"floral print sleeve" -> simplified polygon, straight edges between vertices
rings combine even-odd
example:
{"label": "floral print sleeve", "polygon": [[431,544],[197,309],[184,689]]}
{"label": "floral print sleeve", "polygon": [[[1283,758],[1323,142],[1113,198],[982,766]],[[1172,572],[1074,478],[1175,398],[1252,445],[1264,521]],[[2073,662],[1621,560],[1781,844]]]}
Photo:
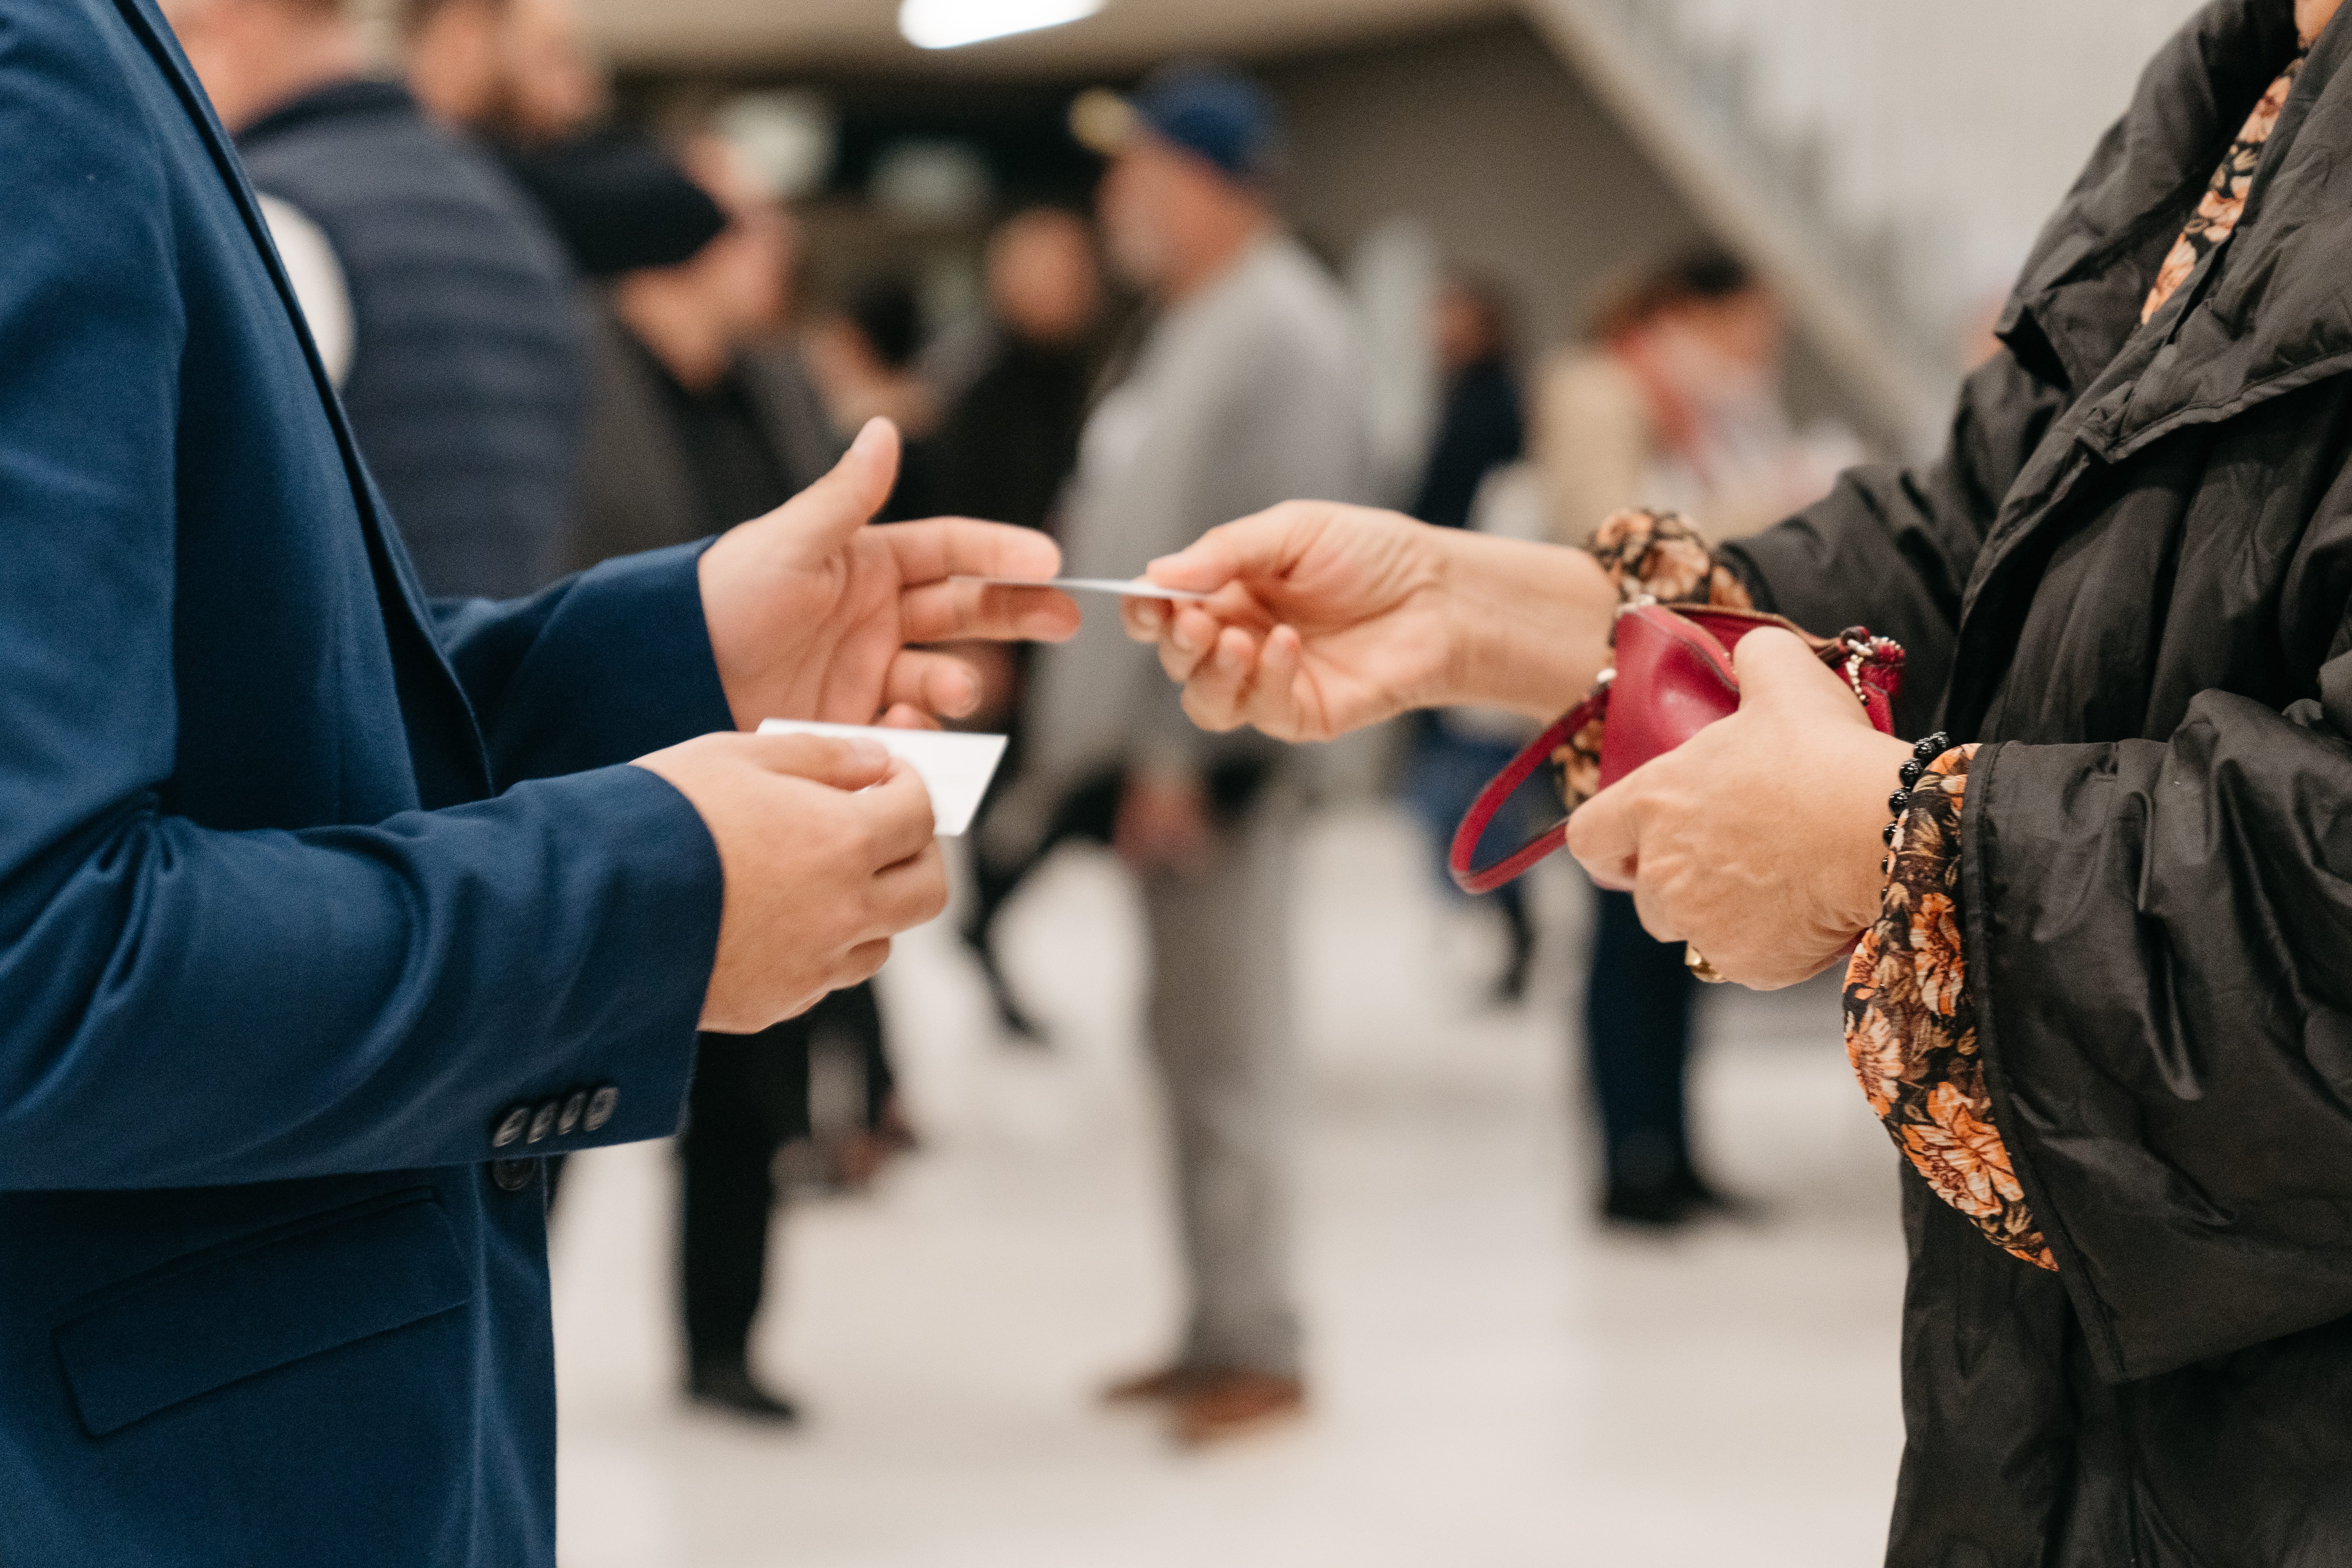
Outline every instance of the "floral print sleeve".
{"label": "floral print sleeve", "polygon": [[[1753,600],[1742,581],[1712,552],[1699,531],[1679,513],[1624,508],[1605,518],[1585,546],[1601,564],[1622,602],[1644,600],[1752,609]],[[1598,714],[1553,752],[1565,805],[1571,812],[1598,792],[1603,719]]]}
{"label": "floral print sleeve", "polygon": [[1911,789],[1893,842],[1892,869],[1878,919],[1860,941],[1847,972],[1843,1005],[1848,1054],[1867,1098],[1896,1144],[1937,1197],[1969,1217],[1993,1243],[2021,1259],[2054,1271],[2055,1262],[2032,1215],[1994,1121],[1980,1057],[1961,938],[1960,837],[1967,778],[1977,746],[1951,749],[1934,760]]}
{"label": "floral print sleeve", "polygon": [[1743,609],[1754,608],[1752,599],[1743,583],[1711,552],[1699,530],[1678,513],[1624,508],[1605,518],[1585,546],[1600,562],[1623,600],[1649,597],[1662,603],[1687,603]]}

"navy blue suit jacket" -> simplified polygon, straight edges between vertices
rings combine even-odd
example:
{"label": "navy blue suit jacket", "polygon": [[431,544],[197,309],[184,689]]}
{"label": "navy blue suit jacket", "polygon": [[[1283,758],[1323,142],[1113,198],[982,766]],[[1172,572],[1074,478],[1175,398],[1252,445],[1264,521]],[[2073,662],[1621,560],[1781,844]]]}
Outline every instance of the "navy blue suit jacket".
{"label": "navy blue suit jacket", "polygon": [[553,1407],[541,1185],[525,1157],[669,1133],[677,1119],[720,912],[715,848],[685,799],[625,758],[729,722],[700,614],[691,548],[612,563],[520,603],[424,604],[297,316],[236,158],[150,0],[0,0],[0,1563],[35,1568],[540,1565],[552,1562]]}

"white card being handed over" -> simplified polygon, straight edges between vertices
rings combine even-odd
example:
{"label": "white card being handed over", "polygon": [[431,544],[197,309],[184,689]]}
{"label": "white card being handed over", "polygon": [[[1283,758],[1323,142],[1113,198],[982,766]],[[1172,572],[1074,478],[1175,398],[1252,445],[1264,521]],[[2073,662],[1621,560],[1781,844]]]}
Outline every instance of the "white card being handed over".
{"label": "white card being handed over", "polygon": [[1006,736],[878,726],[860,726],[770,718],[758,726],[761,734],[806,734],[840,739],[868,738],[908,763],[922,780],[929,795],[937,836],[956,837],[967,832],[1008,742]]}
{"label": "white card being handed over", "polygon": [[1211,597],[1210,594],[1164,587],[1142,579],[1127,580],[1065,577],[1045,580],[987,576],[967,576],[961,579],[992,585],[1053,588],[1066,592],[1087,592],[1117,595],[1122,597],[1154,599],[1174,602],[1204,602]]}

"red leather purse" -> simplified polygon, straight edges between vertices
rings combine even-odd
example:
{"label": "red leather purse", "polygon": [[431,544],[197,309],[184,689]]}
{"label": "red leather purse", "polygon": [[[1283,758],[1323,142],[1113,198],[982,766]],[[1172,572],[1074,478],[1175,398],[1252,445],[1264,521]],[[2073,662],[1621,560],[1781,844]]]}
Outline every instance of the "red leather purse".
{"label": "red leather purse", "polygon": [[[1580,802],[1738,709],[1740,696],[1730,652],[1748,631],[1770,625],[1797,634],[1847,682],[1881,733],[1893,733],[1892,704],[1900,689],[1904,651],[1898,644],[1855,626],[1830,640],[1811,636],[1782,616],[1759,612],[1697,605],[1665,606],[1644,599],[1620,609],[1612,637],[1615,661],[1585,700],[1550,725],[1482,790],[1453,838],[1448,868],[1456,884],[1474,895],[1498,889],[1564,846],[1568,816]],[[1475,862],[1481,841],[1507,802],[1547,763],[1564,769],[1560,818],[1531,840],[1483,868]]]}

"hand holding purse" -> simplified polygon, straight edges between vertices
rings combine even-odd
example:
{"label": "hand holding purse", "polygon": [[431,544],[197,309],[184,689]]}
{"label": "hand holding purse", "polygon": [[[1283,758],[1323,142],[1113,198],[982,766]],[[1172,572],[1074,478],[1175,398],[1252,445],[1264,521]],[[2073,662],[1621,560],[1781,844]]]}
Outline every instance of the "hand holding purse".
{"label": "hand holding purse", "polygon": [[[1761,612],[1692,605],[1669,607],[1643,598],[1620,609],[1612,638],[1616,659],[1588,697],[1534,740],[1482,790],[1454,837],[1448,868],[1457,885],[1475,895],[1500,888],[1564,846],[1568,817],[1582,801],[1738,709],[1740,696],[1731,652],[1748,631],[1770,625],[1795,633],[1846,682],[1880,733],[1893,734],[1892,704],[1900,689],[1904,652],[1898,644],[1854,626],[1830,639],[1813,637],[1783,617]],[[1557,821],[1520,847],[1484,866],[1475,864],[1479,845],[1504,805],[1541,767],[1561,768],[1563,807]]]}

